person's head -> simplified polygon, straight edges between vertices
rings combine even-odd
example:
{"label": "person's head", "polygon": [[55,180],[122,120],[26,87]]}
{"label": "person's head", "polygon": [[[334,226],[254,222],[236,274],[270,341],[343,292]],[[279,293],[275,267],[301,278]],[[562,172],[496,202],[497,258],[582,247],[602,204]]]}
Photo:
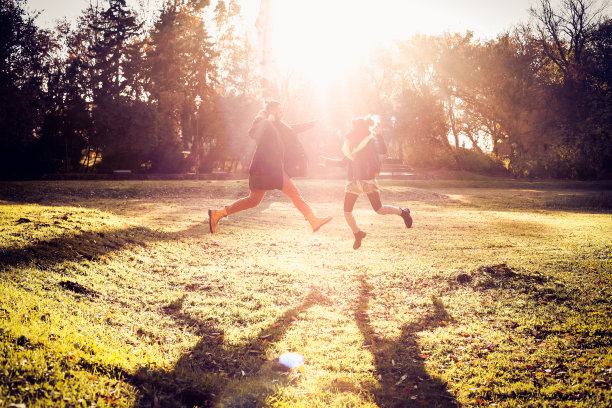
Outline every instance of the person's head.
{"label": "person's head", "polygon": [[366,131],[369,133],[370,128],[375,124],[374,120],[370,117],[357,117],[359,118],[354,118],[352,121],[352,129],[356,131]]}
{"label": "person's head", "polygon": [[270,115],[274,115],[275,120],[281,120],[283,113],[282,106],[280,102],[274,100],[270,100],[265,102],[264,112],[268,118]]}
{"label": "person's head", "polygon": [[367,117],[360,117],[352,119],[350,131],[346,135],[347,139],[354,142],[359,142],[370,134],[370,127],[373,126],[374,122],[371,118]]}

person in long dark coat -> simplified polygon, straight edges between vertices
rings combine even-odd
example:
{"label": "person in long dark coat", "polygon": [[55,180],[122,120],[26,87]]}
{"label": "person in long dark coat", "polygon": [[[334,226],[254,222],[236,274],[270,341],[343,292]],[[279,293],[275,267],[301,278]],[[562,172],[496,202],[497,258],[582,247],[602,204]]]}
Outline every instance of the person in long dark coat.
{"label": "person in long dark coat", "polygon": [[351,130],[347,133],[342,151],[344,157],[340,159],[321,158],[324,165],[343,166],[348,167],[347,176],[348,180],[345,188],[344,209],[345,220],[353,233],[355,240],[352,248],[357,249],[361,246],[361,241],[367,235],[360,228],[352,212],[359,195],[364,194],[368,197],[373,209],[377,214],[386,215],[394,214],[401,216],[407,228],[412,227],[412,220],[409,209],[390,205],[382,205],[380,197],[379,188],[375,178],[380,169],[380,162],[379,155],[387,152],[386,144],[380,131],[380,124],[370,117],[352,119]]}
{"label": "person in long dark coat", "polygon": [[288,125],[281,121],[283,114],[281,103],[275,101],[269,101],[262,112],[255,119],[249,133],[250,137],[254,139],[257,145],[251,163],[249,171],[249,195],[234,202],[220,209],[208,209],[210,233],[215,233],[219,222],[222,218],[259,205],[268,190],[280,190],[287,195],[295,206],[306,218],[315,232],[333,219],[330,215],[322,218],[315,216],[311,208],[303,199],[291,177],[304,176],[306,171],[306,156],[302,146],[297,137],[297,133],[311,129],[315,124],[314,122],[298,125]]}

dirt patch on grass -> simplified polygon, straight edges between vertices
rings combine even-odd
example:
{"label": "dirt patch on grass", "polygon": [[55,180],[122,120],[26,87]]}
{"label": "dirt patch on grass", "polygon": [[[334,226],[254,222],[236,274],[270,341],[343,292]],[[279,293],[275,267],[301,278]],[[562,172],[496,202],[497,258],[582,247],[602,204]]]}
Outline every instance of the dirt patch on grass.
{"label": "dirt patch on grass", "polygon": [[538,273],[528,272],[519,268],[513,268],[504,263],[494,265],[482,266],[473,270],[468,273],[460,273],[450,280],[450,286],[456,288],[458,283],[461,286],[469,286],[478,291],[484,291],[498,289],[528,295],[533,299],[540,301],[549,301],[564,302],[568,301],[573,294],[568,290],[564,284],[555,281],[543,274]]}
{"label": "dirt patch on grass", "polygon": [[94,297],[98,297],[100,294],[96,291],[88,288],[76,282],[66,280],[59,283],[60,286],[77,294],[89,296]]}

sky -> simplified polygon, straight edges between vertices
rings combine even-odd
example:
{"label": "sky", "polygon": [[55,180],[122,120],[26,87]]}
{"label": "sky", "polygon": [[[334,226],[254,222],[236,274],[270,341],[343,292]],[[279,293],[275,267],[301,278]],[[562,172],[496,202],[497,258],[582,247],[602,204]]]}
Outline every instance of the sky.
{"label": "sky", "polygon": [[[81,13],[90,3],[95,4],[105,4],[106,0],[27,0],[31,10],[41,11],[42,13],[37,21],[40,26],[47,28],[52,28],[57,19],[66,18],[71,21],[76,19]],[[149,5],[155,6],[163,0],[127,0],[128,5],[139,6],[141,3],[146,6]]]}
{"label": "sky", "polygon": [[[272,50],[273,57],[260,57],[274,61],[275,72],[294,73],[323,88],[336,82],[365,60],[374,48],[396,39],[409,39],[416,34],[437,35],[445,33],[464,33],[468,30],[473,31],[476,38],[491,39],[519,23],[529,21],[528,10],[534,0],[270,0],[274,5],[274,24],[268,49]],[[28,0],[31,9],[43,12],[37,21],[41,27],[53,28],[55,20],[64,17],[73,20],[92,2],[106,5],[106,0]],[[242,7],[245,29],[256,39],[255,23],[259,10],[260,0],[238,0]],[[163,0],[126,0],[137,10],[158,10]]]}
{"label": "sky", "polygon": [[307,0],[274,0],[275,6],[272,19],[275,23],[269,49],[275,54],[273,58],[281,72],[294,72],[322,87],[326,87],[344,77],[354,68],[366,61],[373,50],[396,39],[409,39],[417,33],[429,35],[473,31],[477,38],[487,39],[493,38],[520,22],[527,22],[530,0]]}
{"label": "sky", "polygon": [[[474,31],[478,37],[492,38],[500,32],[519,22],[525,22],[528,18],[528,8],[534,0],[353,0],[348,2],[340,0],[277,0],[278,5],[289,10],[294,9],[298,18],[302,15],[301,10],[308,5],[310,9],[318,9],[315,14],[324,18],[332,11],[337,11],[348,3],[354,8],[367,11],[374,23],[384,21],[384,24],[378,24],[376,30],[383,30],[385,35],[395,37],[409,37],[416,31],[427,34],[438,34],[445,31],[454,32],[464,32],[468,29]],[[52,27],[54,20],[64,17],[74,20],[90,2],[104,2],[104,0],[29,0],[30,8],[43,12],[38,22],[41,26]],[[245,24],[253,26],[258,9],[259,0],[240,0],[245,14]],[[129,4],[158,5],[162,0],[128,0]],[[333,13],[336,18],[346,18],[350,13],[346,11],[342,13]],[[359,12],[359,18],[367,14],[364,12]],[[311,26],[316,29],[317,24]]]}

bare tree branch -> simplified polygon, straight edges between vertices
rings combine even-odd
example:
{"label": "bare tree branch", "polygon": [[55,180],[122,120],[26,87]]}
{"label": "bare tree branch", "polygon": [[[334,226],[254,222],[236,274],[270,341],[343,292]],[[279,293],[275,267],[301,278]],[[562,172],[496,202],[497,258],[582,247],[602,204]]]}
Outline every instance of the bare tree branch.
{"label": "bare tree branch", "polygon": [[535,28],[538,39],[545,54],[562,72],[566,73],[571,65],[581,65],[584,49],[588,40],[589,32],[598,26],[608,6],[606,2],[600,5],[600,0],[563,0],[558,11],[553,8],[551,0],[539,0],[538,6],[530,8],[530,13],[536,20]]}

